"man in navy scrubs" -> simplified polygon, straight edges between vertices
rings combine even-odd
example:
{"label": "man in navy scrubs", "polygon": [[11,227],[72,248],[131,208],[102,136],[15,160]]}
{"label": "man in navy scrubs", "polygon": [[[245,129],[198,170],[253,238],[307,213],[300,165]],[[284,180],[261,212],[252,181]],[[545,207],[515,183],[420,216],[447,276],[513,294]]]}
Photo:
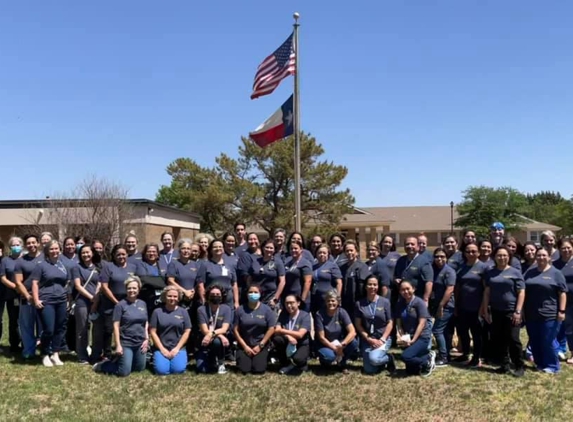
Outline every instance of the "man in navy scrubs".
{"label": "man in navy scrubs", "polygon": [[405,239],[404,246],[406,254],[400,258],[397,262],[394,275],[394,288],[392,296],[394,300],[398,298],[398,286],[404,280],[409,281],[415,290],[415,295],[423,299],[427,304],[430,298],[432,292],[433,274],[433,270],[431,264],[426,258],[419,254],[419,247],[417,237],[410,236]]}
{"label": "man in navy scrubs", "polygon": [[248,248],[248,244],[246,240],[246,225],[243,223],[237,222],[239,223],[235,223],[234,228],[235,236],[236,234],[237,243],[235,247],[235,254],[240,257],[241,254],[245,252]]}

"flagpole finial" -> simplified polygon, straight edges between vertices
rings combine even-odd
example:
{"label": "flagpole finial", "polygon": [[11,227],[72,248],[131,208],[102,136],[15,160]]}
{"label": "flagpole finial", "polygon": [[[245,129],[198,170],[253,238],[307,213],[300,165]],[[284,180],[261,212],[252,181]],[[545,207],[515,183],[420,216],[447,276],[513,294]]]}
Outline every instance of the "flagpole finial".
{"label": "flagpole finial", "polygon": [[298,12],[294,12],[293,14],[293,18],[295,19],[296,23],[300,17],[300,14]]}

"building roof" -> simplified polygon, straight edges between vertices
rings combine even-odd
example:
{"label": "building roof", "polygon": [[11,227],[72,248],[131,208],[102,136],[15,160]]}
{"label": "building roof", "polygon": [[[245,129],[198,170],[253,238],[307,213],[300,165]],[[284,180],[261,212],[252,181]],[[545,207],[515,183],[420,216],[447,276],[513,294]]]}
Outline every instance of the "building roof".
{"label": "building roof", "polygon": [[[345,221],[341,224],[346,227],[365,225],[364,222],[372,222],[373,225],[380,225],[389,223],[391,232],[415,232],[424,231],[428,232],[432,231],[445,232],[450,231],[451,227],[451,206],[409,206],[407,207],[363,207],[356,209],[356,213],[344,215]],[[524,218],[524,222],[523,226],[526,230],[541,231],[546,230],[559,231],[561,227]],[[453,213],[453,221],[455,222],[458,217],[457,209],[454,206]]]}

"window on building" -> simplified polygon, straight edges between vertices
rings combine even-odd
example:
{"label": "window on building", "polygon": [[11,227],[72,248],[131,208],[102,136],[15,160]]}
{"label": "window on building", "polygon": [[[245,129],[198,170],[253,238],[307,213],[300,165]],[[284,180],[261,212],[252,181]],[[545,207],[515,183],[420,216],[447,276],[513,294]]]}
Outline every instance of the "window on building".
{"label": "window on building", "polygon": [[529,240],[535,242],[539,242],[540,240],[540,232],[536,231],[530,231],[529,234]]}

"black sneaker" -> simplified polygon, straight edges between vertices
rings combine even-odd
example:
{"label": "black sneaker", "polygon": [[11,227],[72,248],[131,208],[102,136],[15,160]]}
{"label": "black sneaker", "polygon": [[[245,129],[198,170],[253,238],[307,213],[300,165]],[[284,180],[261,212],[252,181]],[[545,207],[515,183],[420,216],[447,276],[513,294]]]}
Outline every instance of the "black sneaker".
{"label": "black sneaker", "polygon": [[437,367],[443,367],[448,365],[448,361],[444,359],[440,358],[436,360],[435,365]]}
{"label": "black sneaker", "polygon": [[388,355],[389,360],[386,366],[386,367],[390,374],[391,374],[395,373],[396,369],[396,366],[394,356],[391,354]]}
{"label": "black sneaker", "polygon": [[462,355],[458,357],[454,359],[453,358],[453,362],[460,363],[464,363],[468,361],[469,361],[469,359],[468,355]]}
{"label": "black sneaker", "polygon": [[521,368],[517,368],[513,373],[513,376],[518,377],[523,377],[525,373],[524,369],[523,367],[519,367]]}
{"label": "black sneaker", "polygon": [[495,372],[497,374],[506,374],[510,372],[510,370],[509,366],[504,365],[496,369]]}

